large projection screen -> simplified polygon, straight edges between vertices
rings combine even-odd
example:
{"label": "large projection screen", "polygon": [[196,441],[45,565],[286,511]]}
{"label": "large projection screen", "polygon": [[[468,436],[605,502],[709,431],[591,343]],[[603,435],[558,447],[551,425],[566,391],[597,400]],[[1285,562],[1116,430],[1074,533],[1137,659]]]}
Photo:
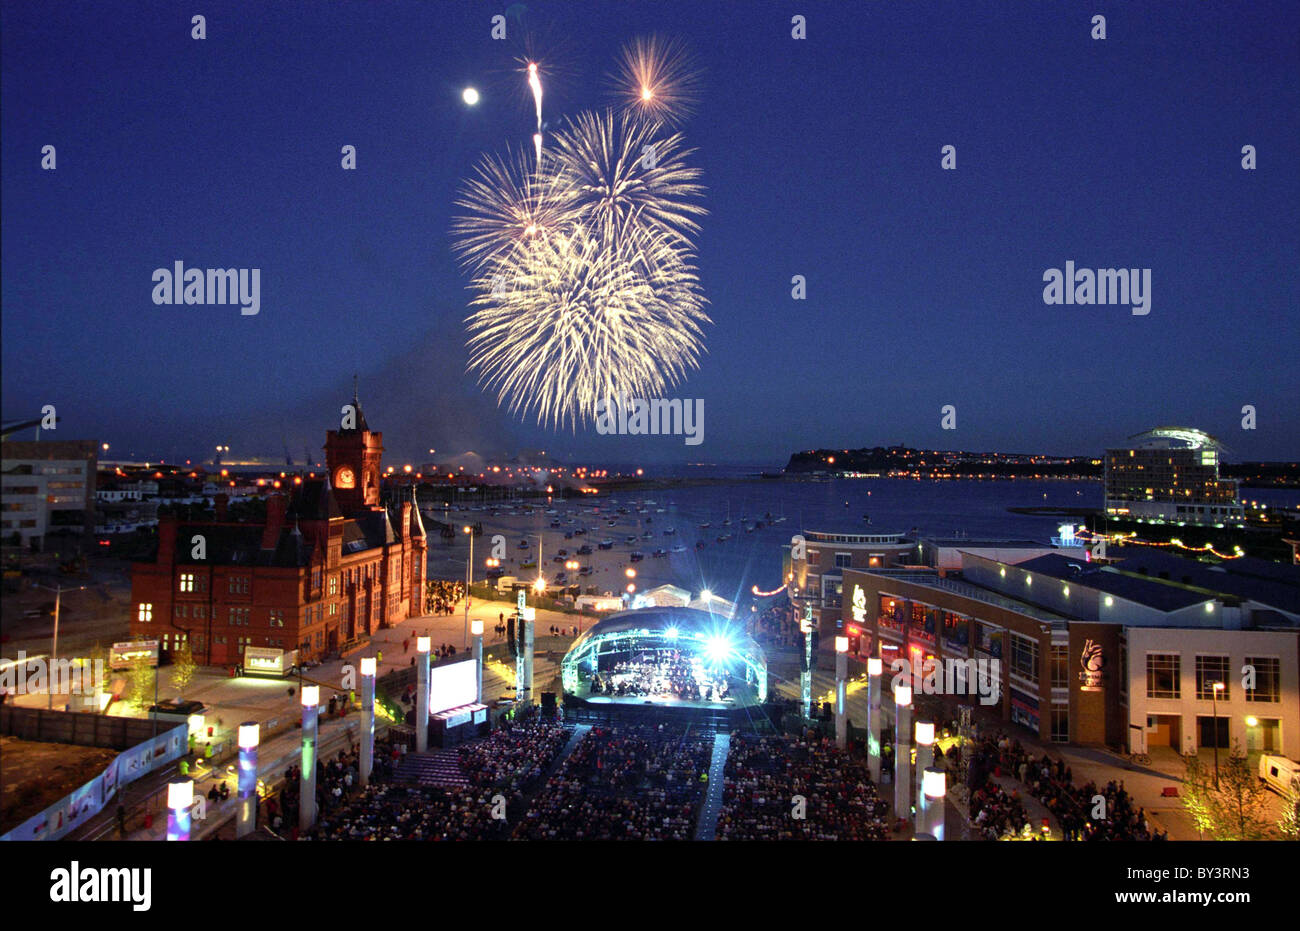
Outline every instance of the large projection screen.
{"label": "large projection screen", "polygon": [[431,715],[456,707],[474,703],[477,699],[477,678],[475,674],[475,663],[472,658],[464,661],[436,666],[430,670],[430,690],[429,711]]}

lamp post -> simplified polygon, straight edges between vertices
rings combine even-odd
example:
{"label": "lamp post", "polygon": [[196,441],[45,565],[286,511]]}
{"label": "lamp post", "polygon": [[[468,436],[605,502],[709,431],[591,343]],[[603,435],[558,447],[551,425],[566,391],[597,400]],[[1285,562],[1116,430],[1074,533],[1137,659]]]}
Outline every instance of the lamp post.
{"label": "lamp post", "polygon": [[469,631],[470,591],[472,587],[472,574],[474,539],[473,528],[467,525],[463,527],[463,532],[469,535],[469,557],[467,561],[467,586],[465,596],[465,616],[463,645],[467,647],[469,643]]}
{"label": "lamp post", "polygon": [[314,825],[316,818],[316,783],[319,695],[319,685],[305,685],[300,691],[302,709],[302,733],[300,777],[299,822],[300,831],[306,832]]}
{"label": "lamp post", "polygon": [[[64,591],[74,591],[83,590],[88,586],[65,587],[61,585],[54,587],[42,585],[33,585],[32,587],[54,592],[56,596],[53,619],[51,659],[49,668],[50,674],[47,678],[47,709],[52,711],[52,702],[57,671],[57,659],[58,635],[61,607],[61,596]],[[155,680],[155,705],[157,700]]]}
{"label": "lamp post", "polygon": [[847,744],[847,726],[846,687],[848,660],[848,637],[838,635],[835,639],[836,663],[836,743],[839,748],[844,749]]}
{"label": "lamp post", "polygon": [[923,833],[938,841],[944,841],[945,818],[946,774],[941,770],[931,767],[924,770],[922,774],[921,791],[917,829],[917,833]]}
{"label": "lamp post", "polygon": [[935,728],[933,723],[917,721],[915,725],[916,754],[915,773],[915,779],[917,792],[918,812],[924,800],[921,794],[921,784],[926,770],[933,765],[933,749]]}
{"label": "lamp post", "polygon": [[879,657],[869,657],[867,661],[868,681],[868,705],[867,728],[868,733],[867,744],[869,769],[873,783],[879,786],[881,774],[880,732],[881,720],[881,683],[883,668],[883,660]]}
{"label": "lamp post", "polygon": [[376,663],[375,657],[362,657],[360,661],[360,671],[362,679],[362,710],[361,741],[359,769],[359,781],[362,788],[368,785],[373,763],[375,728],[375,697]]}
{"label": "lamp post", "polygon": [[426,752],[428,739],[431,637],[418,635],[416,661],[417,675],[416,715],[415,719],[416,733],[416,751],[420,753]]}
{"label": "lamp post", "polygon": [[901,684],[896,687],[894,695],[896,708],[895,719],[895,743],[894,772],[895,796],[895,817],[905,820],[911,820],[911,785],[912,779],[910,737],[910,706],[912,698],[911,685]]}
{"label": "lamp post", "polygon": [[517,666],[517,681],[516,694],[517,702],[531,701],[533,672],[534,630],[536,607],[524,606],[520,612],[520,625],[522,629],[519,633],[520,645]]}
{"label": "lamp post", "polygon": [[473,656],[475,664],[476,680],[476,703],[483,704],[483,687],[482,683],[483,677],[483,644],[484,622],[480,619],[476,619],[471,622],[471,631],[473,638]]}
{"label": "lamp post", "polygon": [[801,697],[803,717],[806,721],[811,718],[812,686],[812,636],[813,626],[811,604],[805,608],[805,616],[800,625],[801,631],[804,635],[804,661],[801,676]]}
{"label": "lamp post", "polygon": [[258,722],[244,722],[238,728],[238,785],[239,805],[237,814],[236,837],[241,838],[253,832],[256,826],[258,750],[260,739],[260,730]]}
{"label": "lamp post", "polygon": [[190,840],[191,820],[191,807],[193,803],[194,785],[190,779],[168,784],[168,819],[166,840],[171,841],[186,841]]}
{"label": "lamp post", "polygon": [[1213,738],[1214,754],[1215,776],[1215,786],[1216,792],[1219,788],[1219,769],[1217,711],[1217,699],[1219,692],[1225,688],[1224,682],[1214,682],[1212,688],[1213,720]]}

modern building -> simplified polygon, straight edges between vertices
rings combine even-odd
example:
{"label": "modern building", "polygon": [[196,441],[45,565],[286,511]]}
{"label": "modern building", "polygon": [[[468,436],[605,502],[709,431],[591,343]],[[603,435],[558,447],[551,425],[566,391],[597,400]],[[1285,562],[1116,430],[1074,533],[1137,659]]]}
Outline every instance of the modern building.
{"label": "modern building", "polygon": [[[851,593],[835,629],[853,628],[860,637],[860,654],[882,656],[888,668],[897,659],[921,695],[933,690],[916,672],[938,669],[991,669],[1000,688],[996,703],[1004,720],[1027,727],[1044,740],[1109,746],[1136,752],[1163,745],[1184,753],[1216,743],[1300,757],[1300,569],[1245,557],[1215,567],[1148,549],[1121,551],[1110,565],[1098,566],[1055,553],[1013,562],[964,553],[961,572],[924,569],[844,571],[844,586]],[[946,695],[955,692],[951,678],[936,680]],[[822,643],[834,631],[822,629]]]}
{"label": "modern building", "polygon": [[295,486],[291,497],[276,494],[267,498],[264,522],[229,522],[225,494],[215,496],[216,521],[182,522],[171,516],[160,519],[158,550],[152,559],[133,566],[131,634],[138,638],[157,639],[164,656],[188,641],[196,661],[204,665],[242,663],[246,647],[297,649],[301,660],[319,659],[403,619],[424,614],[427,545],[424,528],[412,494],[383,504],[380,498],[381,433],[370,431],[355,396],[356,427],[329,431],[325,450],[330,475]]}
{"label": "modern building", "polygon": [[0,488],[3,502],[0,520],[0,534],[6,543],[19,543],[23,546],[44,549],[47,534],[63,531],[79,535],[92,533],[94,527],[98,444],[93,441],[21,441],[5,440],[0,446]]}
{"label": "modern building", "polygon": [[916,541],[901,533],[848,533],[804,531],[793,537],[792,544],[783,546],[784,577],[792,600],[802,609],[810,606],[816,623],[823,629],[833,626],[840,616],[843,585],[843,574],[846,569],[890,568],[912,563],[917,553]]}
{"label": "modern building", "polygon": [[1126,447],[1107,450],[1104,462],[1105,512],[1108,517],[1213,526],[1244,520],[1244,513],[1236,481],[1219,477],[1221,447],[1217,440],[1200,430],[1178,427],[1159,427],[1129,438],[1132,442]]}

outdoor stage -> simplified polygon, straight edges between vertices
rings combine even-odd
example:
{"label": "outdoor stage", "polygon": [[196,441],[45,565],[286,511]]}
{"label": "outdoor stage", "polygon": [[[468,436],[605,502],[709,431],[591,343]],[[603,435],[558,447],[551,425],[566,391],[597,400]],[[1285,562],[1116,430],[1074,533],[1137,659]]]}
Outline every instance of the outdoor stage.
{"label": "outdoor stage", "polygon": [[767,670],[761,649],[731,620],[707,612],[675,607],[655,607],[620,613],[600,621],[576,640],[561,664],[565,712],[591,719],[683,721],[718,726],[735,726],[764,716],[762,709],[767,693]]}

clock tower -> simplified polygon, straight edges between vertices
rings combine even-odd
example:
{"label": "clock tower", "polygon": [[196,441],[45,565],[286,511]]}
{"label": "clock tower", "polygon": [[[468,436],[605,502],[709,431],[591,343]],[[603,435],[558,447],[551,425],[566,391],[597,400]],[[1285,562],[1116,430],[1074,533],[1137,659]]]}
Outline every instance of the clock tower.
{"label": "clock tower", "polygon": [[328,431],[325,448],[328,473],[335,499],[344,515],[348,515],[380,506],[381,461],[383,449],[381,432],[373,432],[368,429],[357,394],[356,380],[354,375],[354,395],[351,402],[341,408],[339,429]]}

